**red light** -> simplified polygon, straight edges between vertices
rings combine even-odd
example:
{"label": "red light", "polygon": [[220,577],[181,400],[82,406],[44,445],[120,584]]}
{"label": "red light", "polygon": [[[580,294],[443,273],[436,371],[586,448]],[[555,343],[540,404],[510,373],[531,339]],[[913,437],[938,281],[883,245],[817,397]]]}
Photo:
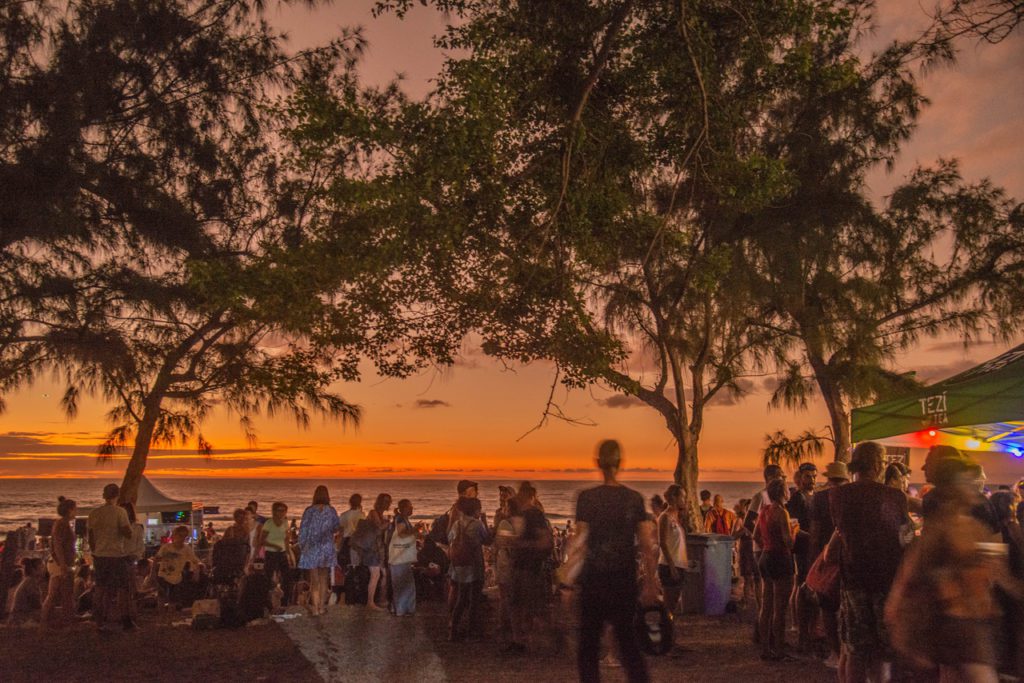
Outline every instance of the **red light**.
{"label": "red light", "polygon": [[937,433],[936,430],[933,429],[928,431],[928,435],[931,437],[935,437]]}

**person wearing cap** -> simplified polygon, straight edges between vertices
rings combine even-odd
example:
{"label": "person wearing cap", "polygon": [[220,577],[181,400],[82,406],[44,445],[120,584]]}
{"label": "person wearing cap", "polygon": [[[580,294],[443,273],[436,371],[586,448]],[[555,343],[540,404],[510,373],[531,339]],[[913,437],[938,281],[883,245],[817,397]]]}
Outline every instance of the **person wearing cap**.
{"label": "person wearing cap", "polygon": [[842,541],[838,559],[840,568],[840,591],[841,681],[885,680],[886,663],[894,661],[884,622],[884,606],[902,558],[904,534],[908,517],[907,498],[902,492],[882,484],[880,480],[884,469],[884,447],[874,442],[862,442],[854,449],[849,467],[855,478],[854,483],[832,490],[830,504],[836,529]]}
{"label": "person wearing cap", "polygon": [[[962,464],[971,471],[977,480],[984,476],[981,466],[967,458],[956,448],[946,445],[937,445],[930,448],[922,468],[929,484],[936,484],[944,469],[950,466],[949,462],[958,463],[954,467]],[[979,489],[974,492],[970,514],[987,528],[994,538],[1000,535],[998,516],[989,499]],[[929,519],[943,506],[948,490],[941,487],[935,487],[922,497],[921,510],[924,526],[927,526]]]}
{"label": "person wearing cap", "polygon": [[[578,580],[580,620],[577,660],[580,680],[586,683],[600,680],[598,659],[602,632],[606,623],[611,623],[618,645],[621,662],[630,683],[644,683],[650,679],[634,624],[637,601],[647,607],[657,603],[656,565],[657,561],[653,524],[648,518],[642,494],[619,483],[617,477],[621,464],[621,450],[617,441],[607,440],[599,444],[596,463],[603,476],[603,484],[579,493],[576,512],[577,533],[584,546],[584,559]],[[638,595],[637,550],[645,566],[643,585]]]}
{"label": "person wearing cap", "polygon": [[132,630],[135,626],[129,615],[129,578],[125,547],[125,541],[132,538],[132,530],[127,511],[116,503],[121,491],[116,484],[110,483],[103,488],[104,503],[89,514],[87,524],[89,545],[93,559],[95,575],[94,615],[100,631],[109,629],[110,603],[116,597],[120,612],[120,619],[125,630]]}

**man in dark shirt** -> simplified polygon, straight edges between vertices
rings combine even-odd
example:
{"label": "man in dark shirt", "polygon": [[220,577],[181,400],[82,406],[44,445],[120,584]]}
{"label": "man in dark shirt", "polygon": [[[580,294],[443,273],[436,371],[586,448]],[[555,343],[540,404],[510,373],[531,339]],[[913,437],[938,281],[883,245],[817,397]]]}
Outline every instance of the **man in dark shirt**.
{"label": "man in dark shirt", "polygon": [[[848,483],[849,476],[846,464],[840,461],[833,461],[826,466],[825,473],[827,480],[826,487],[818,491],[811,498],[809,551],[812,566],[827,545],[833,534],[834,528],[830,504],[830,496],[835,489]],[[838,666],[840,650],[838,617],[839,607],[838,601],[826,595],[815,594],[816,602],[821,611],[822,624],[830,652],[825,664],[833,669]]]}
{"label": "man in dark shirt", "polygon": [[656,603],[656,556],[653,544],[653,524],[648,520],[641,494],[618,483],[617,476],[621,463],[621,451],[618,442],[607,439],[598,446],[597,464],[604,477],[604,485],[581,492],[577,501],[577,533],[584,535],[586,546],[585,557],[580,577],[580,628],[578,662],[580,680],[586,683],[599,680],[599,647],[604,624],[611,623],[618,643],[621,661],[631,683],[647,682],[649,678],[634,626],[637,600],[637,551],[645,565],[644,584],[640,594],[641,604],[648,605]]}
{"label": "man in dark shirt", "polygon": [[798,522],[799,530],[795,539],[793,550],[797,573],[794,588],[796,604],[796,618],[798,629],[798,649],[804,653],[809,649],[811,642],[811,630],[816,617],[812,596],[803,585],[811,565],[810,549],[811,503],[813,498],[817,475],[817,468],[813,463],[807,462],[800,465],[794,477],[797,488],[792,494],[786,506],[791,518]]}
{"label": "man in dark shirt", "polygon": [[909,518],[907,498],[900,490],[879,483],[884,467],[884,448],[875,442],[863,442],[854,450],[849,467],[855,478],[854,483],[832,490],[829,497],[833,513],[833,520],[842,540],[840,555],[841,592],[840,597],[840,634],[843,646],[840,665],[844,674],[841,679],[850,681],[881,680],[885,662],[892,660],[884,623],[884,605],[902,556],[901,537]]}

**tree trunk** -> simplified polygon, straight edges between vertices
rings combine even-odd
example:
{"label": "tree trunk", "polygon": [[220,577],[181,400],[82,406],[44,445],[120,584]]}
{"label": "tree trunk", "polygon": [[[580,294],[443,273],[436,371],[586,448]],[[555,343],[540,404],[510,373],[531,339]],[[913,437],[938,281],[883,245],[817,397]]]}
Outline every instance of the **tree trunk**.
{"label": "tree trunk", "polygon": [[808,353],[808,357],[823,399],[829,412],[833,435],[834,451],[834,460],[838,462],[849,462],[851,445],[850,416],[841,390],[833,380],[829,367],[820,356]]}
{"label": "tree trunk", "polygon": [[160,411],[161,399],[147,399],[144,412],[141,420],[138,425],[132,455],[125,472],[120,491],[119,503],[134,502],[137,497],[140,482],[145,470],[156,424]]}
{"label": "tree trunk", "polygon": [[690,529],[699,533],[704,531],[698,510],[698,478],[699,474],[697,448],[696,442],[687,430],[684,430],[685,437],[677,442],[678,452],[674,478],[675,483],[683,487],[687,502],[687,513],[690,523]]}

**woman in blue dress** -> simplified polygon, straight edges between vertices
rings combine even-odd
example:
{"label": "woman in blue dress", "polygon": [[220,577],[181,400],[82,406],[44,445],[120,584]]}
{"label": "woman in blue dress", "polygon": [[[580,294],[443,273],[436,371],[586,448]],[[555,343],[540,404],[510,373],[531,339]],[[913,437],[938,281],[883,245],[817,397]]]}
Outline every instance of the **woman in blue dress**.
{"label": "woman in blue dress", "polygon": [[328,586],[329,573],[336,563],[336,554],[334,536],[340,525],[336,510],[331,506],[327,486],[320,485],[315,489],[312,505],[306,508],[303,514],[299,534],[299,545],[301,552],[298,566],[308,572],[310,591],[310,611],[314,616],[324,613],[326,599],[329,593]]}

